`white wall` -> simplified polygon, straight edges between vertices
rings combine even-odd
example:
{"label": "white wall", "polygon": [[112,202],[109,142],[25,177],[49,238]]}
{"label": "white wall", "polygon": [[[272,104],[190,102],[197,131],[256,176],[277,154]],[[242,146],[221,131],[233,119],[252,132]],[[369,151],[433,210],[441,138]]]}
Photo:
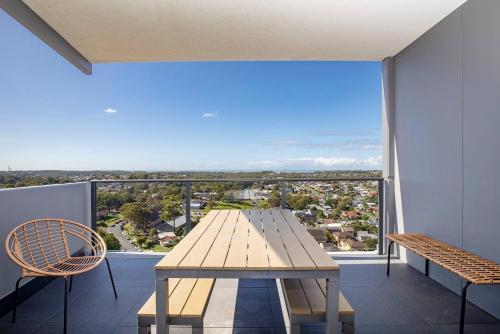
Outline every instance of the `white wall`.
{"label": "white wall", "polygon": [[[399,232],[424,232],[436,238],[500,263],[500,199],[498,193],[500,183],[500,0],[470,0],[438,24],[395,57],[395,106],[394,111],[395,133],[395,192]],[[496,316],[500,317],[500,287],[470,286],[469,299]],[[431,265],[431,277],[458,292],[462,283],[455,275]],[[424,269],[424,260],[402,250],[402,258],[420,270]]]}
{"label": "white wall", "polygon": [[[71,184],[55,185],[9,189],[0,189],[0,239],[3,244],[8,233],[15,227],[22,223],[33,219],[42,218],[62,218],[78,222],[90,226],[91,222],[90,197],[90,183],[73,183]],[[0,253],[0,299],[14,290],[16,280],[19,276],[19,269],[7,256],[4,249]]]}

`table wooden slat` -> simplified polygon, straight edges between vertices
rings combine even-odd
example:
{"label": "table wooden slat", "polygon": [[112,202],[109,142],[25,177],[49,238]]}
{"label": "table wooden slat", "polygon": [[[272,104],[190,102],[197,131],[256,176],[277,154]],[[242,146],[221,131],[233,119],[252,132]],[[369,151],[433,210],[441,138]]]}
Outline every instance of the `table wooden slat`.
{"label": "table wooden slat", "polygon": [[187,254],[181,262],[180,265],[183,269],[199,269],[210,249],[213,243],[224,223],[230,211],[224,210],[220,211],[213,221],[205,230],[201,238],[195,243]]}
{"label": "table wooden slat", "polygon": [[220,212],[217,210],[211,210],[205,217],[201,219],[197,226],[191,232],[186,235],[183,240],[176,245],[171,251],[158,262],[155,267],[158,269],[173,269],[177,268],[179,264],[184,258],[198,240],[203,234],[206,229],[213,221]]}
{"label": "table wooden slat", "polygon": [[225,263],[224,264],[224,269],[233,270],[238,270],[245,269],[247,264],[247,248],[248,242],[249,224],[249,220],[240,210],[239,214],[231,241]]}
{"label": "table wooden slat", "polygon": [[252,211],[242,211],[242,214],[246,215],[250,221],[249,227],[248,244],[247,269],[260,270],[269,270],[269,259],[267,253],[266,242],[264,236],[260,212],[256,210]]}
{"label": "table wooden slat", "polygon": [[321,270],[338,269],[338,265],[326,253],[289,210],[273,209],[269,210],[211,210],[200,222],[181,242],[156,265],[156,269],[245,270]]}
{"label": "table wooden slat", "polygon": [[305,227],[301,225],[297,218],[288,210],[272,210],[273,216],[281,214],[286,220],[286,221],[295,234],[310,257],[314,262],[318,269],[338,269],[339,267],[337,263],[320,247],[317,242],[310,234]]}
{"label": "table wooden slat", "polygon": [[236,224],[239,214],[239,210],[231,210],[228,215],[225,222],[213,243],[211,248],[203,262],[201,266],[202,269],[217,269],[223,267],[228,253],[230,244],[233,236]]}
{"label": "table wooden slat", "polygon": [[272,210],[271,213],[273,217],[275,223],[278,229],[284,245],[292,262],[293,266],[295,270],[309,270],[316,269],[316,265],[312,260],[292,230],[279,210]]}
{"label": "table wooden slat", "polygon": [[262,223],[267,246],[267,252],[269,260],[271,270],[293,270],[292,262],[283,243],[283,242],[275,224],[272,216],[269,210],[262,210],[261,215]]}

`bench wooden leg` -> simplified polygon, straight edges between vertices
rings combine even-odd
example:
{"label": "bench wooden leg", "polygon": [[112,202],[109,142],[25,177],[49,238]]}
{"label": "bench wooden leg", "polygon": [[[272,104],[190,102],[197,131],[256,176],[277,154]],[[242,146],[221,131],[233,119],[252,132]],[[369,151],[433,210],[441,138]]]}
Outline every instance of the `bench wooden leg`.
{"label": "bench wooden leg", "polygon": [[391,248],[394,242],[395,241],[390,241],[390,242],[387,249],[387,276],[391,275],[390,274],[390,262],[391,252]]}
{"label": "bench wooden leg", "polygon": [[338,277],[334,279],[328,278],[326,280],[326,315],[325,313],[326,321],[326,334],[339,334],[339,284]]}
{"label": "bench wooden leg", "polygon": [[156,315],[155,319],[156,325],[156,334],[169,334],[168,317],[168,279],[156,279]]}
{"label": "bench wooden leg", "polygon": [[463,288],[462,287],[461,302],[460,322],[460,328],[459,333],[462,334],[464,333],[464,323],[465,313],[466,301],[467,289],[471,283],[472,282],[467,282]]}

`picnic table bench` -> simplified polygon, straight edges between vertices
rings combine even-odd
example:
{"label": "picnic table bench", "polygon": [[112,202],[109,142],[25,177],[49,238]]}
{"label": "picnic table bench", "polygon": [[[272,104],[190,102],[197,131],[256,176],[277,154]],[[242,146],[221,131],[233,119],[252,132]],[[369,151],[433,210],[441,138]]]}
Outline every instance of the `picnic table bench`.
{"label": "picnic table bench", "polygon": [[272,209],[268,210],[211,210],[181,242],[156,265],[156,319],[157,333],[167,333],[170,320],[169,290],[170,278],[254,278],[283,279],[287,278],[300,279],[308,278],[325,280],[325,331],[329,334],[336,334],[340,332],[339,313],[339,266],[318,244],[289,210]]}
{"label": "picnic table bench", "polygon": [[[195,328],[203,328],[203,320],[206,309],[215,281],[214,279],[200,278],[201,279],[191,278],[187,278],[181,279],[172,277],[169,281],[169,316],[172,324],[179,325],[189,325]],[[156,295],[154,292],[137,313],[138,329],[138,334],[151,334],[151,326],[155,324],[156,306]]]}
{"label": "picnic table bench", "polygon": [[480,285],[489,284],[500,284],[500,265],[494,262],[474,254],[432,238],[424,234],[410,233],[405,234],[387,234],[385,237],[390,241],[387,247],[387,277],[390,273],[390,257],[392,244],[396,243],[421,256],[425,259],[425,275],[429,276],[429,262],[432,262],[442,267],[459,276],[467,282],[462,288],[461,295],[460,333],[464,333],[464,325],[465,309],[467,289],[470,284]]}
{"label": "picnic table bench", "polygon": [[[301,325],[307,323],[319,323],[325,321],[325,311],[326,283],[324,279],[279,279],[284,298],[288,315],[289,324],[292,334],[297,334],[301,332]],[[355,314],[354,310],[341,291],[339,293],[339,320],[342,325],[342,333],[347,334],[354,334],[354,318]]]}

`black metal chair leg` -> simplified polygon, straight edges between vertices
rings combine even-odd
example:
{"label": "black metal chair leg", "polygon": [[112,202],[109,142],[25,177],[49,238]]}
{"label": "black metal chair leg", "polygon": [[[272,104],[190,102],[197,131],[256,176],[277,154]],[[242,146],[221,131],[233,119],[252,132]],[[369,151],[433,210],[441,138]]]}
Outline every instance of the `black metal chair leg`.
{"label": "black metal chair leg", "polygon": [[462,334],[464,333],[464,327],[465,313],[466,301],[467,289],[471,283],[472,282],[467,282],[463,288],[462,287],[461,302],[460,322],[460,328],[459,333]]}
{"label": "black metal chair leg", "polygon": [[428,276],[429,276],[429,260],[427,259],[425,259],[425,275]]}
{"label": "black metal chair leg", "polygon": [[73,280],[73,276],[70,276],[69,293],[70,292],[72,291]]}
{"label": "black metal chair leg", "polygon": [[394,242],[395,241],[390,241],[390,242],[387,249],[387,276],[391,275],[390,274],[390,262],[391,252],[391,248]]}
{"label": "black metal chair leg", "polygon": [[105,258],[105,259],[107,266],[108,270],[112,285],[115,298],[116,300],[117,296],[116,290],[112,274],[110,267],[109,262],[107,258]]}
{"label": "black metal chair leg", "polygon": [[12,323],[15,323],[16,319],[17,303],[17,298],[20,281],[24,278],[22,277],[18,277],[20,278],[16,281],[16,285],[14,295],[13,316],[12,314]]}
{"label": "black metal chair leg", "polygon": [[65,282],[64,287],[64,328],[63,333],[66,334],[67,332],[67,304],[68,286],[68,278],[66,275],[64,278]]}

